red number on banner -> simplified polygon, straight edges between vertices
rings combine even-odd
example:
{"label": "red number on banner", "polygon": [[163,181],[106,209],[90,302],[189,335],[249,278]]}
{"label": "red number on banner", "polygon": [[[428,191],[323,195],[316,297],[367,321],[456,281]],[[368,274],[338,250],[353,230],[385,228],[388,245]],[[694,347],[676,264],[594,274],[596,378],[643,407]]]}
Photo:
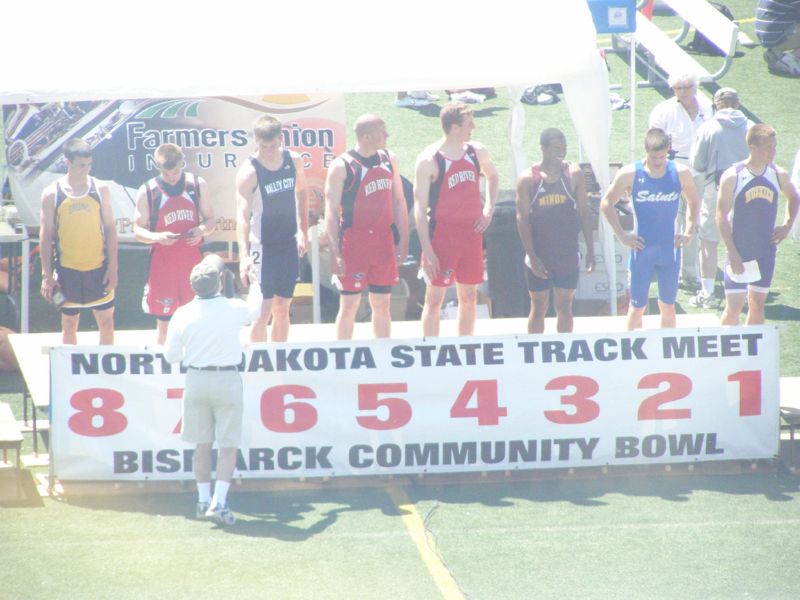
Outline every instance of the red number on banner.
{"label": "red number on banner", "polygon": [[[294,385],[282,385],[266,389],[261,397],[261,419],[264,426],[271,431],[283,433],[296,433],[311,429],[317,422],[317,411],[311,404],[304,402],[296,402],[286,401],[287,397],[298,399],[312,399],[316,398],[314,391],[306,386]],[[287,420],[288,412],[292,412],[292,421]]]}
{"label": "red number on banner", "polygon": [[[183,396],[184,388],[167,388],[167,398],[181,400]],[[180,434],[182,429],[182,416],[178,421],[175,427],[172,432],[174,434]]]}
{"label": "red number on banner", "polygon": [[[465,384],[451,408],[450,416],[454,418],[470,418],[474,417],[478,419],[478,425],[498,425],[500,417],[507,415],[507,409],[498,405],[498,388],[496,380],[470,380]],[[469,406],[471,399],[477,395],[474,408]]]}
{"label": "red number on banner", "polygon": [[385,419],[380,419],[377,415],[363,416],[357,416],[356,419],[359,424],[367,429],[382,430],[396,429],[404,426],[410,421],[412,414],[411,406],[406,400],[396,397],[379,398],[380,393],[407,393],[407,383],[387,383],[385,384],[359,384],[358,389],[358,404],[360,410],[377,410],[382,406],[387,409]]}
{"label": "red number on banner", "polygon": [[664,383],[668,384],[667,389],[648,397],[641,403],[638,413],[638,420],[645,420],[686,419],[691,418],[691,409],[686,408],[678,409],[659,409],[661,405],[682,399],[689,395],[692,389],[692,382],[690,378],[682,374],[676,373],[656,373],[644,376],[638,384],[638,389],[657,389]]}
{"label": "red number on banner", "polygon": [[762,405],[762,400],[761,371],[740,371],[729,376],[727,381],[734,381],[739,383],[739,416],[756,416],[761,415]]}
{"label": "red number on banner", "polygon": [[74,393],[70,399],[70,405],[78,411],[68,419],[68,426],[74,433],[85,436],[98,437],[115,435],[125,430],[128,422],[124,414],[118,411],[124,404],[124,397],[119,391],[104,388],[90,388]]}
{"label": "red number on banner", "polygon": [[584,376],[564,376],[553,379],[545,385],[545,390],[564,390],[570,387],[574,388],[574,392],[570,395],[561,395],[561,405],[571,405],[575,407],[575,412],[571,414],[563,410],[550,410],[544,411],[544,415],[549,421],[559,424],[576,424],[589,422],[597,418],[600,412],[600,407],[592,398],[599,390],[599,385],[595,380]]}

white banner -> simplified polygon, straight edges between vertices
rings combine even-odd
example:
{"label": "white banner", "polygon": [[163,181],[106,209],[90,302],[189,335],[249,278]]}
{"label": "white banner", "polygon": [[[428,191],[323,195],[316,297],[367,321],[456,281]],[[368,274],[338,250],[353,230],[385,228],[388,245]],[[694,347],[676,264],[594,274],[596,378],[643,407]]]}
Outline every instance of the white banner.
{"label": "white banner", "polygon": [[[306,477],[531,469],[770,458],[778,451],[778,334],[775,326],[761,326],[580,335],[538,336],[529,335],[418,340],[256,345],[248,349],[242,366],[245,400],[243,440],[236,473],[243,478]],[[192,446],[180,441],[180,405],[184,376],[155,353],[140,348],[56,347],[51,352],[53,473],[62,480],[164,480],[192,478]]]}

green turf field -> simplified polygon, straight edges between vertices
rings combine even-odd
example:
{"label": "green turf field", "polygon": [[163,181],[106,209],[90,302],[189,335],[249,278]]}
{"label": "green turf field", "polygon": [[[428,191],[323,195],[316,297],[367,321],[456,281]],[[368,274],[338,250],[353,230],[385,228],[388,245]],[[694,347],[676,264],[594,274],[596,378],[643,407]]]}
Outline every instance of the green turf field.
{"label": "green turf field", "polygon": [[[468,483],[433,485],[414,479],[383,480],[380,487],[242,493],[233,488],[231,502],[240,522],[227,531],[189,518],[195,505],[191,486],[182,494],[107,495],[99,497],[38,498],[26,473],[26,500],[16,501],[10,479],[0,472],[0,598],[62,599],[109,598],[427,599],[434,598],[517,599],[540,598],[756,598],[798,598],[797,557],[800,553],[800,477],[782,472],[729,475],[648,473],[625,477],[619,475],[567,476],[561,479],[488,481],[476,476]],[[721,84],[736,88],[749,112],[779,130],[778,163],[788,169],[800,142],[800,124],[793,109],[799,82],[768,75],[759,48],[743,49]],[[387,121],[390,147],[399,155],[403,174],[412,178],[415,155],[440,135],[437,106],[419,110],[394,108],[394,93],[347,95],[348,129],[362,112],[380,113]],[[766,318],[781,325],[781,375],[800,375],[800,245],[791,239],[782,246]],[[512,189],[510,155],[505,135],[510,104],[507,92],[499,87],[499,97],[476,106],[477,129],[473,137],[487,144],[500,168],[502,189]],[[555,126],[567,131],[571,160],[578,159],[577,142],[564,102],[551,106],[527,107],[528,135],[526,141],[529,159],[535,160],[540,129]],[[119,318],[125,328],[150,326],[137,307],[141,285],[137,274],[120,293]],[[626,162],[629,157],[628,111],[615,112],[610,143],[611,161]],[[650,109],[664,97],[653,89],[637,91],[637,141],[642,139]],[[21,378],[0,375],[0,397],[21,417]],[[755,0],[731,0],[726,2],[752,39]],[[57,330],[55,314],[35,298],[31,313],[36,331]],[[620,95],[628,96],[629,65],[613,54],[609,58],[611,82],[623,84]],[[131,274],[141,271],[141,256],[133,253],[125,259]],[[680,293],[681,310],[690,311],[687,294]],[[657,17],[664,27],[672,26],[669,18]],[[28,435],[23,452],[31,451]]]}

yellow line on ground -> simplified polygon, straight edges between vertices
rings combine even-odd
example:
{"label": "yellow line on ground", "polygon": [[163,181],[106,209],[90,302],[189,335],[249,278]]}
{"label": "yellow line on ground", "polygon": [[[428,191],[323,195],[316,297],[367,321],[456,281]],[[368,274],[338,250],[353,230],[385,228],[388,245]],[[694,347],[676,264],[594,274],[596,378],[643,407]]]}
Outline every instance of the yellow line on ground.
{"label": "yellow line on ground", "polygon": [[434,582],[445,600],[464,600],[464,596],[452,576],[439,557],[435,549],[433,541],[429,542],[423,520],[406,494],[400,487],[385,487],[388,494],[401,513],[401,518]]}

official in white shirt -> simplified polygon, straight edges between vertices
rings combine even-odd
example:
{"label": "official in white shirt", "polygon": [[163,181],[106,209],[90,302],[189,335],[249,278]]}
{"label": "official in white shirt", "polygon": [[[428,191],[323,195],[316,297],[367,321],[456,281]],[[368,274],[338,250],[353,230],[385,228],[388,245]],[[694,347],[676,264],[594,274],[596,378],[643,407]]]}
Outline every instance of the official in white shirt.
{"label": "official in white shirt", "polygon": [[[197,297],[176,311],[168,327],[164,354],[169,363],[181,363],[187,368],[182,410],[183,416],[182,439],[197,445],[193,461],[198,491],[197,518],[208,518],[227,526],[236,522],[227,504],[227,495],[236,462],[236,454],[241,441],[243,402],[242,381],[238,369],[243,357],[240,335],[242,327],[250,324],[259,316],[261,307],[261,291],[256,279],[252,277],[247,301],[226,298],[221,294],[224,263],[217,255],[209,255],[194,267],[189,279]],[[213,498],[211,494],[212,445],[216,439],[219,449]]]}

